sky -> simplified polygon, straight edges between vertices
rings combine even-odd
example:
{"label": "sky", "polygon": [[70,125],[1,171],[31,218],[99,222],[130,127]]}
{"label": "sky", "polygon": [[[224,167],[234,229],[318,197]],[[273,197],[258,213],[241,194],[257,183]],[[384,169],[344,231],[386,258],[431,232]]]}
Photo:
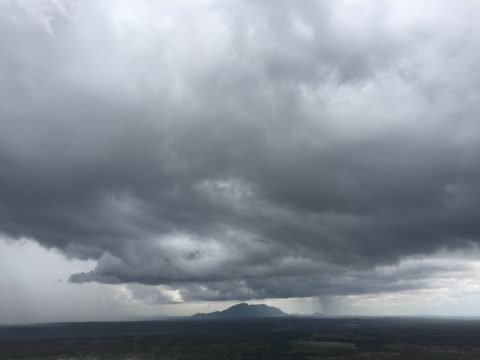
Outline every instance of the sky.
{"label": "sky", "polygon": [[480,121],[480,5],[476,0],[373,1],[203,0],[196,1],[98,0],[0,0],[0,294],[0,323],[129,319],[163,314],[180,315],[217,310],[239,302],[266,303],[290,312],[342,315],[413,315],[480,316]]}

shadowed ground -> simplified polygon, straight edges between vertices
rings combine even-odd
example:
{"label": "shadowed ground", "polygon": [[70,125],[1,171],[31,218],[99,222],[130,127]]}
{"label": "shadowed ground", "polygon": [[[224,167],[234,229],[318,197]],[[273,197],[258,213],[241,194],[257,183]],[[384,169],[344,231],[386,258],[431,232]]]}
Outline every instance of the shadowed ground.
{"label": "shadowed ground", "polygon": [[329,319],[287,318],[269,318],[271,319],[217,320],[194,321],[187,320],[143,322],[87,323],[72,323],[0,327],[0,359],[218,359],[461,359],[480,359],[480,321],[471,320],[394,318],[351,318]]}

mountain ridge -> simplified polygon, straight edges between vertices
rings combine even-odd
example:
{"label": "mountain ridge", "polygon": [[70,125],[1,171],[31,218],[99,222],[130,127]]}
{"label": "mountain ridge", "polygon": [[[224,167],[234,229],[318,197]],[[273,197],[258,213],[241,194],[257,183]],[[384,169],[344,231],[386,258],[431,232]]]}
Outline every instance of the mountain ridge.
{"label": "mountain ridge", "polygon": [[217,311],[209,313],[198,313],[193,315],[192,318],[199,319],[231,319],[248,318],[271,317],[284,317],[289,315],[278,308],[270,306],[263,304],[255,304],[251,305],[246,303],[241,303],[232,306],[222,311]]}

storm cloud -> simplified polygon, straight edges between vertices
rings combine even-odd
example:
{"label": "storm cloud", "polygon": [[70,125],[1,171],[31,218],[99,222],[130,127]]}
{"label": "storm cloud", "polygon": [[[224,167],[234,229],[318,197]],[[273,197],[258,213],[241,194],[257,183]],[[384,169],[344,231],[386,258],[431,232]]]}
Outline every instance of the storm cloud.
{"label": "storm cloud", "polygon": [[11,238],[31,238],[47,248],[56,248],[69,258],[96,260],[95,270],[70,275],[71,282],[132,283],[163,286],[179,293],[184,301],[272,298],[372,293],[429,287],[428,276],[439,271],[456,271],[444,264],[387,273],[381,270],[414,256],[428,256],[439,251],[476,248],[480,240],[480,122],[480,31],[477,19],[480,5],[469,1],[384,2],[318,1],[166,1],[77,1],[1,2],[0,16],[0,232]]}

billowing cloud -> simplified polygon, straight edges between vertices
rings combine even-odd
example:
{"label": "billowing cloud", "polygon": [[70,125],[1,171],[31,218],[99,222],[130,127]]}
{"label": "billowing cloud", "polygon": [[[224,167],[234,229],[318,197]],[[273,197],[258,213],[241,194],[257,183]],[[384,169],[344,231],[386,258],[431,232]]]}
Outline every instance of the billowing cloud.
{"label": "billowing cloud", "polygon": [[216,300],[372,293],[429,287],[427,279],[439,269],[427,266],[418,271],[379,275],[379,269],[397,264],[403,259],[432,254],[444,249],[476,248],[480,238],[479,115],[480,84],[477,69],[480,58],[480,30],[474,15],[480,8],[476,2],[387,2],[211,1],[184,2],[116,1],[84,1],[3,2],[0,6],[0,231],[12,238],[28,237],[71,258],[96,260],[95,269],[71,275],[71,282],[133,283],[162,286],[160,294],[149,295],[134,284],[135,294],[166,300]]}

